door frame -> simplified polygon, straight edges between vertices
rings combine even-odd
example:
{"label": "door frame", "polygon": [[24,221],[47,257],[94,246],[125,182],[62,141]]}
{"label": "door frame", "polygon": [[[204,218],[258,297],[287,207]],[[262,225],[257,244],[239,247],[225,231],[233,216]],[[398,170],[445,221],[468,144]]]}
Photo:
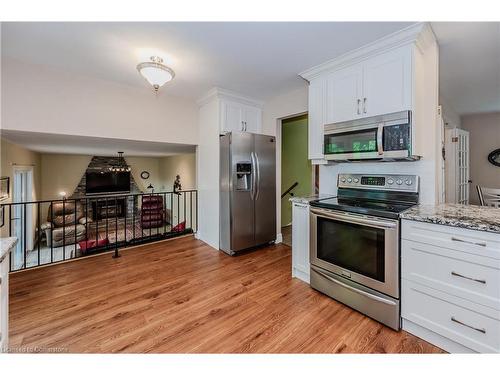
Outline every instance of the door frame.
{"label": "door frame", "polygon": [[[34,181],[34,167],[30,165],[16,165],[12,167],[13,182],[12,183],[12,203],[33,201]],[[34,245],[36,223],[32,222],[37,215],[38,214],[33,212],[33,206],[31,207],[27,207],[25,220],[28,229],[26,231],[28,237],[18,241],[18,246],[24,246],[26,251],[33,249]],[[18,196],[18,187],[16,183],[16,175],[20,172],[27,172],[28,177],[27,181],[26,194],[27,192],[26,200],[20,200]],[[14,227],[14,231],[16,231],[15,223],[13,223]],[[22,205],[17,206],[22,210]],[[21,218],[23,214],[21,211]]]}
{"label": "door frame", "polygon": [[[276,188],[276,221],[277,229],[276,243],[282,243],[283,237],[281,231],[282,226],[281,219],[281,186],[282,176],[281,172],[282,156],[281,147],[282,149],[282,122],[288,119],[305,115],[309,115],[307,109],[306,111],[299,112],[281,117],[276,119]],[[314,191],[314,168],[311,182],[312,184],[312,191]],[[308,128],[309,126],[309,116],[308,117]]]}

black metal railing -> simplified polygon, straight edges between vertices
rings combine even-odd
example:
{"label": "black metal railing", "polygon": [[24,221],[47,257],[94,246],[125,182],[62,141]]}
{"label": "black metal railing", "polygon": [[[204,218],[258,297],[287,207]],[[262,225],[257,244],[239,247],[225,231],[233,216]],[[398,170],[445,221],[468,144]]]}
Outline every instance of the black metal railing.
{"label": "black metal railing", "polygon": [[294,187],[297,187],[299,183],[298,182],[294,182],[283,194],[282,192],[281,198],[283,198],[288,194],[290,194],[292,196],[295,194],[291,192],[293,191],[292,190],[296,188]]}
{"label": "black metal railing", "polygon": [[114,256],[118,256],[120,248],[196,232],[198,227],[197,190],[185,190],[187,191],[131,194],[123,194],[26,202],[18,202],[2,204],[4,227],[0,229],[3,236],[18,236],[18,242],[10,255],[10,271],[16,271],[108,251],[114,251]]}

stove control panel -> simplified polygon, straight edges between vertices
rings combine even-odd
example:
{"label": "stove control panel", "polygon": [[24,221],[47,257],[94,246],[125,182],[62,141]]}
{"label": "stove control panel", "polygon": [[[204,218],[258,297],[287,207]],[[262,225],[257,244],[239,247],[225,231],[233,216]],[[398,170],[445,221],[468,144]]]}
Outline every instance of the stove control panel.
{"label": "stove control panel", "polygon": [[399,191],[413,192],[417,193],[419,190],[419,177],[415,175],[401,175],[389,174],[385,175],[351,174],[339,174],[337,186],[341,188],[368,189],[378,190]]}

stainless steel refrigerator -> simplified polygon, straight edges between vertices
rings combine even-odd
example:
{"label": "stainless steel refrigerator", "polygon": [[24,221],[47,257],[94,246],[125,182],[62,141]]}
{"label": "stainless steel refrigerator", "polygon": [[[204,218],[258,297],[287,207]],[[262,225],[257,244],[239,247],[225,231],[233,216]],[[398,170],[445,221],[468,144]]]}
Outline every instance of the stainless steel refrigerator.
{"label": "stainless steel refrigerator", "polygon": [[275,137],[242,132],[233,132],[220,136],[220,249],[231,255],[239,251],[275,241],[276,237],[276,146]]}

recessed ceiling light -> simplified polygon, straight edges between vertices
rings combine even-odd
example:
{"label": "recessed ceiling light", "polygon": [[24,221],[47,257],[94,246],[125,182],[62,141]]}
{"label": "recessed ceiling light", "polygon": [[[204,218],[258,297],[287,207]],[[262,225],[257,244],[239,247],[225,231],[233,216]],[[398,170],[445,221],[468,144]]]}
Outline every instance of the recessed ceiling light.
{"label": "recessed ceiling light", "polygon": [[156,92],[166,83],[170,81],[174,78],[175,74],[173,70],[169,67],[163,64],[163,58],[156,56],[151,56],[149,62],[144,62],[137,65],[137,69],[142,76],[151,84]]}

